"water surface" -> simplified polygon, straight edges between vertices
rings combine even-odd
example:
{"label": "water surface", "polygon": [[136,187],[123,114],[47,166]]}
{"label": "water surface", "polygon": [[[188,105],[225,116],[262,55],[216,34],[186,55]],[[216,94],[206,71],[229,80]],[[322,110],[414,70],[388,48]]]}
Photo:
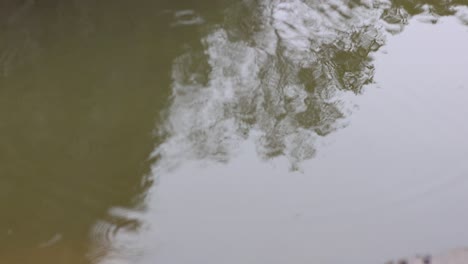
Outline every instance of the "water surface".
{"label": "water surface", "polygon": [[167,1],[39,2],[34,1],[2,6],[0,101],[0,188],[2,215],[0,222],[0,262],[12,263],[382,263],[388,259],[467,246],[465,199],[468,148],[465,99],[468,95],[468,52],[468,36],[466,3],[462,1],[284,1],[266,0],[231,3],[220,1]]}

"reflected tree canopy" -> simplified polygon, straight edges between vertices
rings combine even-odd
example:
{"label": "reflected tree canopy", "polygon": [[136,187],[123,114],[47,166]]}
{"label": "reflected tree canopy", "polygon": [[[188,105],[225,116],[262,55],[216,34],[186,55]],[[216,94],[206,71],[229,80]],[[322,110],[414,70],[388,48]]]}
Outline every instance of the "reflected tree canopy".
{"label": "reflected tree canopy", "polygon": [[244,1],[225,10],[225,22],[213,28],[202,40],[203,48],[190,50],[175,60],[173,68],[173,102],[169,110],[165,131],[169,138],[156,152],[156,156],[167,157],[162,164],[184,160],[210,158],[222,161],[228,160],[239,143],[249,137],[254,138],[259,154],[266,159],[285,155],[294,167],[303,160],[313,157],[316,150],[314,141],[344,126],[349,111],[344,101],[339,99],[347,92],[361,93],[365,85],[373,83],[374,69],[371,54],[384,45],[386,32],[396,33],[401,31],[413,15],[426,15],[431,23],[440,16],[456,15],[463,19],[462,10],[467,1],[334,1],[292,0],[284,1],[266,0],[262,1]]}
{"label": "reflected tree canopy", "polygon": [[468,24],[468,14],[467,9],[468,1],[464,0],[445,1],[437,0],[411,1],[413,0],[397,0],[395,1],[391,1],[390,5],[383,11],[382,19],[389,24],[395,26],[389,30],[393,33],[397,33],[401,31],[408,22],[411,17],[418,15],[425,15],[424,19],[428,22],[432,23],[436,23],[440,17],[449,16],[457,16],[460,21],[464,24]]}

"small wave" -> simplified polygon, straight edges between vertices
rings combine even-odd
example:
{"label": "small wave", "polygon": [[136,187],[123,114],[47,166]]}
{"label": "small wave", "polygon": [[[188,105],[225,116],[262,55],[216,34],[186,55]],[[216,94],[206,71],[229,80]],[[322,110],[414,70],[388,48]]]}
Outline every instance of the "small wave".
{"label": "small wave", "polygon": [[41,248],[45,248],[50,247],[61,241],[63,237],[63,235],[59,233],[58,233],[54,235],[49,239],[48,240],[41,243],[40,243],[38,247]]}
{"label": "small wave", "polygon": [[95,223],[90,233],[90,239],[93,245],[92,250],[88,257],[92,260],[99,263],[113,263],[112,261],[119,259],[126,259],[133,255],[138,255],[138,252],[132,246],[131,240],[136,239],[136,235],[142,226],[142,222],[138,213],[122,208],[112,208],[109,213],[108,217],[100,220]]}
{"label": "small wave", "polygon": [[182,10],[174,12],[174,18],[175,22],[172,23],[172,26],[181,26],[196,25],[200,25],[206,22],[205,21],[199,14],[198,14],[193,10]]}

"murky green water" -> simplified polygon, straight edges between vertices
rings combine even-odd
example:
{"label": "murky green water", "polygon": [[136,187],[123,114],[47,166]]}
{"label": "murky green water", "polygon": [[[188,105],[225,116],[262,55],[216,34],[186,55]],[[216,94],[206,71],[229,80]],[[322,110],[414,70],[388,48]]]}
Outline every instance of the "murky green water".
{"label": "murky green water", "polygon": [[23,1],[0,5],[0,263],[256,263],[379,263],[402,256],[435,252],[468,245],[466,201],[468,184],[468,122],[468,74],[468,1],[369,1],[267,0],[234,2],[209,0],[137,1]]}

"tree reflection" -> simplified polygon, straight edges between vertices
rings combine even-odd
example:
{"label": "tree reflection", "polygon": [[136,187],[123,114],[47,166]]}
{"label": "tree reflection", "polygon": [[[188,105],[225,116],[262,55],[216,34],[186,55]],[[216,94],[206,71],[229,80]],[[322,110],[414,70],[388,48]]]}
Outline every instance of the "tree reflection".
{"label": "tree reflection", "polygon": [[[337,122],[345,116],[336,95],[342,91],[360,93],[364,85],[372,82],[373,70],[372,60],[369,54],[383,45],[383,35],[375,25],[364,23],[364,19],[378,19],[378,12],[372,8],[362,5],[350,7],[345,6],[339,10],[330,4],[296,1],[264,1],[260,6],[239,6],[228,11],[227,22],[204,39],[209,70],[206,84],[186,81],[190,75],[203,75],[203,71],[196,72],[187,70],[187,60],[192,60],[196,53],[191,52],[182,56],[174,64],[174,100],[171,110],[167,129],[172,138],[159,149],[162,156],[175,157],[180,149],[191,150],[183,154],[196,158],[210,157],[223,160],[227,159],[233,146],[254,132],[259,153],[266,159],[281,155],[287,156],[293,164],[312,157],[315,153],[314,138],[326,135],[343,125]],[[249,10],[247,18],[238,13],[246,14],[243,10]],[[248,25],[242,24],[244,20],[250,21]],[[245,26],[244,30],[239,30],[238,26]]]}
{"label": "tree reflection", "polygon": [[260,155],[266,159],[285,155],[294,166],[302,160],[312,158],[316,150],[314,141],[343,126],[347,112],[344,102],[339,98],[343,93],[350,92],[357,94],[361,93],[365,85],[373,83],[374,69],[371,55],[385,43],[386,30],[395,33],[401,31],[412,16],[426,14],[434,17],[455,15],[459,7],[467,3],[463,1],[308,1],[292,0],[284,1],[266,0],[262,1],[245,1],[227,10],[224,25],[212,30],[203,40],[204,50],[191,50],[175,61],[173,73],[173,102],[168,115],[165,131],[169,136],[168,141],[157,149],[156,154],[167,158],[161,164],[188,159],[201,159],[208,158],[224,161],[228,159],[237,145],[248,137],[254,137]]}
{"label": "tree reflection", "polygon": [[466,10],[468,3],[466,0],[443,1],[437,0],[422,0],[418,1],[402,0],[393,0],[390,4],[383,12],[382,19],[391,25],[396,26],[392,29],[390,29],[391,32],[396,33],[400,32],[408,22],[411,17],[419,15],[425,15],[426,21],[432,23],[436,23],[440,17],[449,16],[457,16],[463,24],[467,24]]}

